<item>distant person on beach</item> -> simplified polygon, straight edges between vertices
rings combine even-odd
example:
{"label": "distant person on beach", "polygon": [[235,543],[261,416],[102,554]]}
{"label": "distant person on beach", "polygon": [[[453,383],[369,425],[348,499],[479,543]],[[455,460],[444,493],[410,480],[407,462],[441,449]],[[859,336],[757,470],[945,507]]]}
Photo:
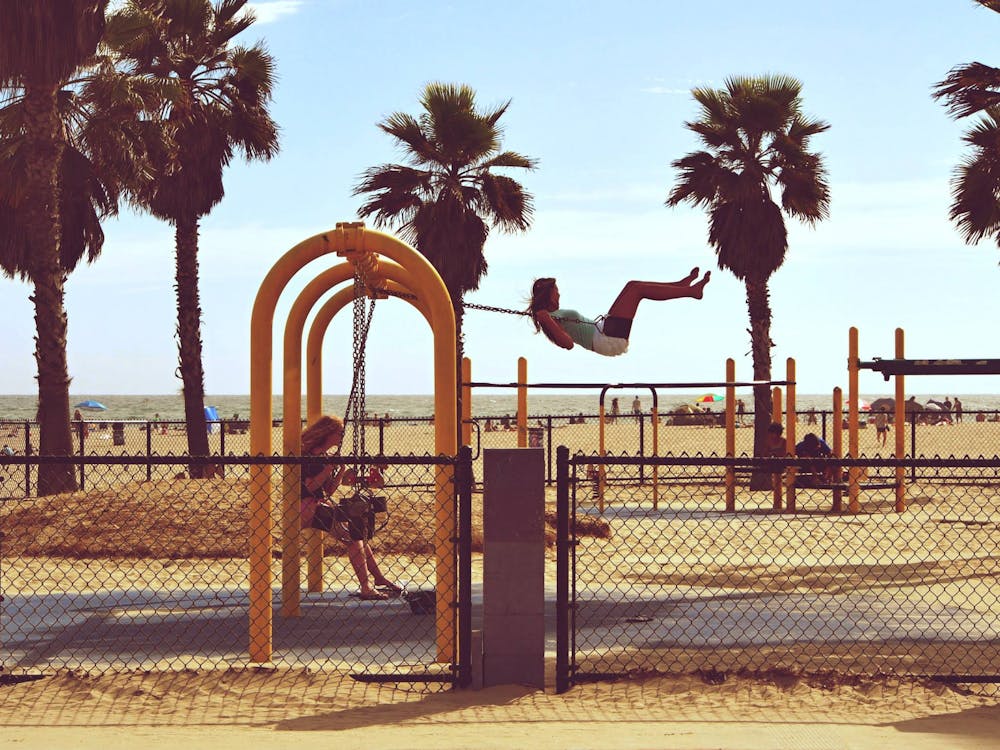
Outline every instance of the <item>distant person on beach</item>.
{"label": "distant person on beach", "polygon": [[642,407],[640,398],[636,395],[633,400],[632,405],[632,412],[636,417],[638,422],[642,422]]}
{"label": "distant person on beach", "polygon": [[661,301],[688,297],[698,299],[702,297],[704,287],[710,279],[711,272],[707,272],[697,281],[699,269],[695,268],[685,278],[673,283],[643,281],[628,281],[605,315],[592,319],[585,317],[575,310],[560,308],[560,295],[555,278],[539,278],[534,281],[528,311],[534,322],[536,331],[542,331],[550,341],[565,349],[571,349],[578,345],[605,356],[616,356],[626,352],[633,320],[640,302],[645,299]]}
{"label": "distant person on beach", "polygon": [[954,407],[955,422],[958,423],[963,421],[963,405],[961,401],[957,395],[954,399],[953,409]]}
{"label": "distant person on beach", "polygon": [[[373,534],[375,521],[374,512],[369,512],[367,518],[342,521],[332,519],[317,526],[317,507],[341,485],[352,485],[358,482],[353,470],[335,466],[324,461],[302,464],[300,486],[302,527],[321,528],[347,543],[348,557],[360,584],[359,597],[363,600],[387,600],[391,594],[399,593],[401,588],[383,575],[368,543]],[[301,433],[302,455],[321,457],[334,448],[338,453],[344,437],[344,423],[337,417],[323,416]],[[369,478],[381,481],[381,474],[374,469]]]}
{"label": "distant person on beach", "polygon": [[75,410],[73,420],[79,425],[78,429],[84,438],[89,436],[89,425],[83,421],[83,417],[79,409]]}
{"label": "distant person on beach", "polygon": [[882,446],[886,446],[889,429],[888,424],[888,415],[884,406],[880,406],[873,417],[874,424],[876,428],[876,441]]}
{"label": "distant person on beach", "polygon": [[737,425],[742,426],[744,422],[746,407],[745,403],[742,399],[738,399],[736,404],[737,408]]}
{"label": "distant person on beach", "polygon": [[608,422],[613,424],[620,412],[619,402],[619,398],[612,398],[610,419],[609,417]]}

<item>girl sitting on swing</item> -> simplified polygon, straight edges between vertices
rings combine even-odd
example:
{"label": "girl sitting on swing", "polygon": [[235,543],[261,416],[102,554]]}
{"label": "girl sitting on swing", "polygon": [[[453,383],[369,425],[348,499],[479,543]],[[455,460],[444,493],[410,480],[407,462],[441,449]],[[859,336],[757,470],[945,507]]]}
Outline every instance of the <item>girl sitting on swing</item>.
{"label": "girl sitting on swing", "polygon": [[629,334],[638,305],[644,299],[660,301],[688,297],[698,299],[702,298],[704,286],[710,281],[711,272],[707,272],[698,280],[699,269],[695,267],[685,278],[673,283],[666,282],[628,281],[611,306],[607,314],[592,320],[571,309],[560,308],[560,295],[554,278],[539,278],[534,282],[528,311],[535,323],[536,331],[542,331],[555,345],[571,350],[575,344],[605,356],[616,356],[627,352]]}

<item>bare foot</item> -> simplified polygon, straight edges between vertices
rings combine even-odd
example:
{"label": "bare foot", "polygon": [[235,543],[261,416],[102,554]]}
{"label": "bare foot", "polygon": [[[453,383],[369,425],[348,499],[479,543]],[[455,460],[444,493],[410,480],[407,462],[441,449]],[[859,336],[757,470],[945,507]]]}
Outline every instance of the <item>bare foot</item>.
{"label": "bare foot", "polygon": [[682,285],[691,285],[692,283],[698,275],[700,269],[698,267],[694,267],[689,274],[677,282],[675,284]]}
{"label": "bare foot", "polygon": [[698,282],[691,285],[692,294],[691,296],[697,299],[702,299],[704,286],[710,281],[711,275],[711,271],[706,271],[703,277]]}

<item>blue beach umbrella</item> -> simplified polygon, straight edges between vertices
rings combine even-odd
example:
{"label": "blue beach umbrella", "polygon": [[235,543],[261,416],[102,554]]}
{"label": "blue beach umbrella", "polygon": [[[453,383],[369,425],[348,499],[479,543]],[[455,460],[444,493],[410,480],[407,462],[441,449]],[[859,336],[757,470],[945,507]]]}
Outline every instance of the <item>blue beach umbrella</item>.
{"label": "blue beach umbrella", "polygon": [[108,408],[96,400],[85,400],[75,405],[75,408],[94,411],[104,411]]}

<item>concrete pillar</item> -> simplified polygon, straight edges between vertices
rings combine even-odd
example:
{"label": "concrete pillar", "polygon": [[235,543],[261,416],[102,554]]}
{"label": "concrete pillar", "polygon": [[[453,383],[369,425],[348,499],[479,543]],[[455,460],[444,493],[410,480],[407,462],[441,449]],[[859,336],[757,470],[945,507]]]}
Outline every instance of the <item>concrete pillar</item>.
{"label": "concrete pillar", "polygon": [[484,551],[483,574],[483,685],[522,684],[544,689],[544,457],[542,449],[521,448],[517,449],[488,449],[484,451]]}

